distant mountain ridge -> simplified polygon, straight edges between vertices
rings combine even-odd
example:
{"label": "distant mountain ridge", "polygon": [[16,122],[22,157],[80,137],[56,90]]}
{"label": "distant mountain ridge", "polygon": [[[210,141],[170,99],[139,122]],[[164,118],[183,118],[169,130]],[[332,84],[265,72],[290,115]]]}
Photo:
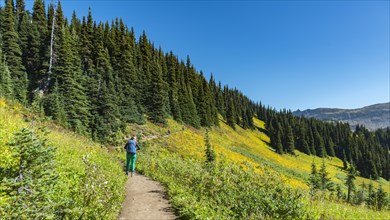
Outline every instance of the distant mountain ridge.
{"label": "distant mountain ridge", "polygon": [[298,116],[303,116],[309,118],[315,118],[326,121],[337,121],[348,122],[353,130],[357,124],[361,124],[365,126],[368,130],[375,130],[379,128],[383,128],[390,127],[390,102],[377,104],[355,109],[322,108],[313,109],[309,109],[302,111],[298,110],[293,112],[293,115]]}

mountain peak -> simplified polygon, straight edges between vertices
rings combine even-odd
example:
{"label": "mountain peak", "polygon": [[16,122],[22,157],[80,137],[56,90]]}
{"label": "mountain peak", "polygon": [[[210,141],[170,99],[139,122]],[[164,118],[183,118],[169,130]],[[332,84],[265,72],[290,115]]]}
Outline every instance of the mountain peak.
{"label": "mountain peak", "polygon": [[338,121],[345,122],[349,123],[353,130],[356,126],[358,124],[364,125],[367,129],[372,130],[377,130],[375,129],[390,127],[390,102],[385,103],[380,103],[367,106],[361,108],[351,109],[328,108],[324,108],[308,109],[303,111],[299,110],[292,112],[296,116],[302,116],[310,118],[315,118],[326,121]]}

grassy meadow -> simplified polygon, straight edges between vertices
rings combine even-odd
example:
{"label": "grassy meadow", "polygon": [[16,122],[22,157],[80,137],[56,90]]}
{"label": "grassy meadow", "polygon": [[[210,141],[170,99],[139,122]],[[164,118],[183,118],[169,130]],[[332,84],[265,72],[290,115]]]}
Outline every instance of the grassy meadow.
{"label": "grassy meadow", "polygon": [[[278,155],[269,145],[269,137],[260,130],[265,130],[264,122],[254,119],[257,130],[245,130],[237,126],[235,131],[221,120],[220,127],[212,128],[209,133],[211,142],[217,154],[221,154],[230,161],[240,164],[245,162],[250,164],[261,174],[262,168],[267,167],[280,174],[285,178],[287,183],[296,188],[308,189],[306,182],[309,177],[313,160],[319,170],[322,163],[322,158],[308,155],[295,150],[295,156],[289,155]],[[135,134],[140,131],[145,137],[152,136],[161,138],[163,141],[162,147],[171,152],[179,154],[184,157],[189,157],[201,161],[205,159],[204,146],[205,129],[198,130],[181,125],[172,120],[168,120],[168,127],[162,127],[149,123],[145,125],[134,125],[129,132]],[[325,158],[326,167],[332,182],[343,185],[347,174],[343,169],[343,161],[335,157]],[[381,184],[386,192],[390,194],[390,182],[381,178],[377,181],[373,181],[362,177],[357,177],[355,183],[359,187],[363,182],[367,184],[371,182],[376,189]],[[167,135],[169,129],[172,135]]]}
{"label": "grassy meadow", "polygon": [[[86,138],[69,131],[51,122],[43,122],[37,119],[32,122],[25,108],[17,104],[7,103],[4,99],[0,99],[0,167],[6,170],[15,170],[18,166],[19,160],[17,152],[13,152],[8,144],[13,140],[14,133],[23,128],[37,129],[39,127],[47,127],[50,132],[47,137],[48,143],[56,148],[55,169],[57,176],[56,184],[46,193],[50,195],[52,205],[56,212],[55,216],[49,215],[45,218],[84,219],[116,219],[124,198],[123,187],[126,179],[122,171],[122,164],[109,153],[106,148]],[[0,215],[2,219],[11,219],[15,217],[22,218],[22,213],[17,213],[9,202],[12,195],[3,193],[3,181],[0,187]]]}
{"label": "grassy meadow", "polygon": [[[222,120],[219,127],[214,127],[209,131],[210,141],[217,155],[215,164],[205,163],[205,129],[195,129],[168,119],[167,126],[159,126],[148,122],[143,125],[131,124],[125,134],[139,134],[141,138],[141,148],[137,157],[137,171],[162,183],[166,186],[169,198],[181,218],[186,219],[385,219],[390,215],[390,211],[374,211],[363,206],[353,206],[337,200],[335,196],[328,193],[321,194],[311,197],[308,192],[307,180],[309,176],[311,164],[313,159],[319,169],[323,159],[296,152],[296,156],[276,154],[268,144],[270,139],[264,132],[264,122],[254,119],[257,130],[244,130],[237,126],[235,131]],[[58,182],[48,192],[53,200],[53,205],[57,213],[55,218],[74,219],[116,219],[124,196],[124,184],[127,178],[123,174],[123,164],[126,156],[121,146],[103,146],[63,128],[45,119],[32,121],[30,113],[20,105],[0,99],[0,168],[12,170],[18,168],[18,159],[9,144],[17,131],[23,128],[35,129],[43,126],[49,128],[48,143],[56,147],[56,171],[58,175]],[[326,158],[325,163],[332,181],[338,184],[343,184],[346,174],[342,167],[342,161],[336,158]],[[16,215],[10,206],[11,195],[3,193],[3,183],[0,187],[0,215],[6,219]],[[372,181],[375,188],[382,184],[384,190],[389,193],[389,182],[385,180]],[[364,182],[368,184],[370,180],[358,176],[355,182],[357,186]],[[347,191],[343,185],[342,190]]]}
{"label": "grassy meadow", "polygon": [[[217,154],[217,170],[221,169],[220,166],[233,170],[239,167],[242,172],[230,178],[245,178],[241,176],[250,175],[272,183],[268,188],[271,192],[282,185],[286,191],[292,191],[299,194],[298,198],[285,196],[289,199],[295,199],[300,204],[298,209],[291,208],[300,213],[299,217],[292,215],[275,215],[271,214],[250,216],[242,215],[229,215],[235,218],[266,218],[338,219],[385,219],[390,215],[390,211],[374,211],[363,206],[353,206],[337,200],[335,195],[319,192],[313,199],[309,194],[309,188],[306,182],[309,177],[313,159],[319,170],[322,163],[322,158],[307,155],[296,151],[296,156],[276,154],[269,145],[269,138],[264,133],[264,122],[254,119],[258,130],[244,130],[237,126],[235,131],[221,120],[220,127],[212,128],[209,133],[211,143]],[[229,218],[228,216],[218,215],[211,210],[216,208],[216,203],[224,207],[217,208],[231,210],[234,205],[228,202],[224,204],[223,199],[217,199],[209,204],[202,200],[203,193],[196,197],[197,191],[208,190],[199,188],[206,187],[207,183],[201,185],[195,176],[202,175],[206,178],[214,178],[213,182],[226,181],[224,175],[230,174],[215,174],[214,177],[209,177],[210,171],[204,168],[205,160],[205,148],[204,143],[205,129],[198,130],[179,124],[172,120],[168,120],[168,126],[163,127],[148,123],[144,125],[134,125],[129,127],[129,133],[141,133],[147,140],[151,135],[154,139],[143,142],[144,149],[139,152],[138,160],[139,164],[139,171],[160,181],[166,185],[174,205],[178,208],[182,216],[201,219],[210,216],[217,218]],[[344,185],[346,173],[342,168],[343,164],[339,158],[326,158],[325,162],[328,173],[334,183],[339,184],[345,193],[347,189]],[[386,193],[390,193],[389,182],[383,179],[376,181],[358,177],[354,183],[359,187],[363,182],[367,184],[371,181],[376,189],[381,184]],[[240,193],[234,192],[234,186],[228,194],[233,198]],[[276,205],[284,201],[281,197],[273,198]],[[213,194],[213,198],[220,193],[223,198],[224,191]],[[257,183],[247,180],[256,188]],[[257,213],[244,205],[243,209],[247,208],[253,213]],[[200,203],[192,204],[193,200]],[[247,201],[250,207],[252,201]],[[263,195],[265,199],[270,195]],[[281,210],[275,210],[274,214]],[[248,191],[254,190],[249,187]],[[167,135],[169,129],[171,134]]]}

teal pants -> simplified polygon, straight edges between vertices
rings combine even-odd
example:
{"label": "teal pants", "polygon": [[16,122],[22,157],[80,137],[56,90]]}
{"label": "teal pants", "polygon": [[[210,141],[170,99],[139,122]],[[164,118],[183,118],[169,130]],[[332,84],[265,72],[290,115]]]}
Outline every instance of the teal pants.
{"label": "teal pants", "polygon": [[131,172],[134,172],[135,168],[136,156],[136,154],[133,154],[127,153],[126,162],[126,173],[127,175],[130,169],[130,162],[131,164]]}

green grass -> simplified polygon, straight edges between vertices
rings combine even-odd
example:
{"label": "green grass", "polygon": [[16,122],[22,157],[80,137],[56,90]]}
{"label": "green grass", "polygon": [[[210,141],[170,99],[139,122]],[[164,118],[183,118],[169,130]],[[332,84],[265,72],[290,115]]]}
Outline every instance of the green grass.
{"label": "green grass", "polygon": [[[309,197],[306,180],[309,176],[311,164],[313,160],[319,168],[323,159],[296,152],[296,156],[276,154],[269,145],[269,138],[263,133],[264,123],[255,118],[256,130],[244,130],[237,126],[235,132],[221,120],[221,126],[210,129],[210,141],[217,154],[217,163],[213,166],[205,166],[204,139],[205,130],[188,127],[169,119],[167,126],[158,126],[148,122],[143,125],[130,124],[125,134],[140,134],[145,141],[142,145],[143,149],[138,153],[138,171],[161,182],[167,187],[169,198],[181,217],[193,219],[342,219],[350,218],[357,219],[385,219],[390,215],[389,211],[374,211],[363,206],[353,206],[336,200],[334,195],[327,193]],[[121,146],[113,146],[115,150],[110,153],[107,148],[52,123],[34,121],[34,127],[47,126],[51,132],[48,137],[49,143],[57,147],[56,157],[59,182],[51,192],[63,218],[73,219],[81,217],[87,219],[116,219],[124,196],[123,186],[126,180],[122,170],[125,155]],[[4,168],[17,166],[17,161],[8,145],[14,133],[24,127],[32,127],[31,121],[24,115],[30,115],[22,106],[0,99],[0,167]],[[343,184],[346,174],[342,168],[342,161],[336,158],[326,158],[325,162],[332,181],[338,184]],[[389,181],[381,179],[372,182],[376,189],[381,183],[386,193],[390,192]],[[0,192],[0,214],[4,216],[2,209],[7,203],[8,196]],[[358,177],[355,185],[368,184],[370,180]],[[172,135],[167,135],[169,129]]]}
{"label": "green grass", "polygon": [[[249,174],[258,181],[264,181],[264,175],[273,177],[267,180],[273,186],[268,186],[272,192],[272,187],[282,184],[287,192],[295,192],[302,196],[296,202],[300,204],[299,212],[305,213],[297,218],[320,219],[344,219],[350,217],[357,219],[386,219],[390,211],[374,211],[363,206],[354,206],[336,200],[334,195],[327,193],[319,193],[313,199],[308,193],[307,179],[310,173],[310,167],[313,159],[319,169],[323,159],[311,156],[296,151],[296,156],[276,154],[267,144],[269,140],[267,136],[258,130],[244,130],[238,127],[234,131],[222,122],[220,127],[211,129],[210,134],[211,143],[217,153],[218,166],[226,166],[225,169],[234,169],[239,167],[241,174],[220,173],[216,174],[213,184],[217,184],[220,181],[240,181],[236,184],[243,182],[242,177]],[[239,201],[240,193],[232,186],[227,186],[223,192],[207,192],[212,188],[205,183],[201,184],[205,179],[210,178],[210,172],[204,169],[205,154],[204,149],[204,129],[197,130],[187,127],[183,130],[183,126],[169,119],[166,128],[149,123],[141,126],[134,126],[133,129],[148,130],[149,134],[159,138],[147,142],[147,147],[138,153],[139,171],[163,183],[167,186],[171,200],[182,216],[199,219],[212,218],[229,218],[220,213],[235,212],[234,206],[220,198],[229,195],[234,202]],[[346,175],[345,171],[341,169],[342,161],[336,158],[326,158],[325,163],[332,181],[342,185],[342,190],[346,190],[343,185]],[[231,218],[278,218],[272,214],[263,212],[249,216],[254,211],[250,209],[252,201],[247,201],[249,205],[241,204],[246,213],[241,213],[236,215],[230,214]],[[376,188],[381,183],[384,187],[390,183],[383,179],[372,182]],[[364,181],[367,185],[371,180],[358,177],[356,181],[357,187]],[[272,198],[275,204],[286,202],[279,198]],[[263,122],[255,120],[256,125],[261,128],[265,128]],[[202,188],[202,193],[205,197],[198,195],[198,188]],[[171,129],[171,136],[166,135],[167,129]],[[258,191],[250,188],[245,190],[254,192]],[[229,180],[224,180],[224,175],[229,176]],[[212,185],[217,188],[221,185]],[[284,218],[296,218],[290,216]],[[123,161],[125,156],[121,155]],[[258,183],[248,181],[252,184]]]}
{"label": "green grass", "polygon": [[[10,168],[18,166],[18,159],[7,144],[12,140],[14,133],[25,127],[32,129],[36,129],[43,126],[49,128],[48,143],[56,147],[56,171],[58,175],[58,180],[56,185],[47,193],[51,194],[52,202],[56,208],[56,218],[75,219],[116,219],[118,215],[124,197],[123,188],[126,179],[122,171],[122,165],[112,154],[108,153],[106,148],[86,138],[69,131],[51,122],[43,122],[35,119],[34,124],[25,116],[30,114],[20,105],[13,103],[7,103],[4,99],[0,99],[0,168]],[[8,213],[4,213],[4,207],[10,205],[7,201],[11,196],[0,192],[0,217],[7,219]]]}

